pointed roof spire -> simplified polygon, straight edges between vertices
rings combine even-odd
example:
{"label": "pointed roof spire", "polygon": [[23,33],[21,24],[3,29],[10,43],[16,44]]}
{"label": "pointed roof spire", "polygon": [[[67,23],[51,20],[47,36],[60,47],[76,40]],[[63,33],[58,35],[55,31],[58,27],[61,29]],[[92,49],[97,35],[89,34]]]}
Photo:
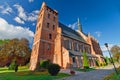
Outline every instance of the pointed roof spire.
{"label": "pointed roof spire", "polygon": [[46,6],[46,3],[44,1],[42,4],[42,7]]}
{"label": "pointed roof spire", "polygon": [[82,32],[82,26],[81,26],[79,18],[78,19],[78,30]]}
{"label": "pointed roof spire", "polygon": [[88,37],[90,37],[90,31],[88,34]]}

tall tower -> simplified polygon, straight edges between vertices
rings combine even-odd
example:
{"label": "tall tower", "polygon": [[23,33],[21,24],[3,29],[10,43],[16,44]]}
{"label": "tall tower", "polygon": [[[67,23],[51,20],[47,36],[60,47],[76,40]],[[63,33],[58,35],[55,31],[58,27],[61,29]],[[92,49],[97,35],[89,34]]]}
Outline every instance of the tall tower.
{"label": "tall tower", "polygon": [[[31,57],[30,62],[30,70],[35,70],[37,68],[37,64],[39,64],[40,60],[49,60],[54,63],[56,63],[60,65],[61,65],[61,29],[59,29],[58,24],[58,12],[55,10],[54,10],[47,6],[45,2],[43,2],[41,8],[40,12],[39,12],[36,28],[36,30],[34,38],[34,42],[33,44]],[[58,57],[59,55],[59,59],[57,59]]]}

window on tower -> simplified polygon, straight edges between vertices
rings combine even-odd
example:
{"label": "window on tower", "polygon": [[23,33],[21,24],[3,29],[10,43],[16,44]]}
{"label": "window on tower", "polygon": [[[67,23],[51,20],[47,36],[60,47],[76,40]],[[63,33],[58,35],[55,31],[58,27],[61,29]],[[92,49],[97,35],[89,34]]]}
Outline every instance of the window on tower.
{"label": "window on tower", "polygon": [[48,48],[46,49],[50,50],[51,48],[51,44],[48,44]]}
{"label": "window on tower", "polygon": [[53,21],[55,21],[56,17],[55,19],[55,15],[53,18]]}
{"label": "window on tower", "polygon": [[52,34],[49,34],[49,39],[52,39]]}
{"label": "window on tower", "polygon": [[39,22],[39,29],[41,25]]}
{"label": "window on tower", "polygon": [[53,25],[53,31],[55,29],[55,25]]}
{"label": "window on tower", "polygon": [[48,18],[50,19],[50,14],[48,14]]}
{"label": "window on tower", "polygon": [[48,23],[47,23],[47,27],[48,29],[50,24]]}

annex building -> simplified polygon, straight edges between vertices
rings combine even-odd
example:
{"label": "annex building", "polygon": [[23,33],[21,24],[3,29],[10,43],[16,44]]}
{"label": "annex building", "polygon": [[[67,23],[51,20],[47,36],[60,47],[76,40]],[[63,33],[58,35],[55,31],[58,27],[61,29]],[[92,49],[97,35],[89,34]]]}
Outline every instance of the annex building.
{"label": "annex building", "polygon": [[30,70],[35,70],[37,66],[37,65],[40,61],[41,60],[50,60],[51,62],[59,64],[62,68],[70,68],[83,67],[83,56],[82,52],[84,51],[87,53],[87,57],[89,61],[89,66],[96,66],[96,59],[97,61],[98,59],[101,64],[104,60],[101,49],[100,50],[99,42],[93,37],[89,34],[85,34],[83,33],[81,25],[79,19],[78,22],[78,31],[76,31],[59,22],[58,19],[58,13],[57,11],[52,9],[48,6],[47,6],[45,2],[43,2],[39,13],[37,22],[35,35],[34,37],[34,41],[32,49],[31,57],[30,62]]}

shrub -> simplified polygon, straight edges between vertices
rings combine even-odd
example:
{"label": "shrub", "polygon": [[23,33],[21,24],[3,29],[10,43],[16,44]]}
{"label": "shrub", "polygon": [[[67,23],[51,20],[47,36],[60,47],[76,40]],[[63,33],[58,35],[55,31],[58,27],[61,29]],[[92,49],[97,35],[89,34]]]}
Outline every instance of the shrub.
{"label": "shrub", "polygon": [[53,76],[56,76],[60,70],[60,66],[58,64],[54,64],[53,63],[49,64],[48,68],[48,72]]}
{"label": "shrub", "polygon": [[84,69],[88,69],[89,67],[89,65],[87,55],[85,51],[83,53],[83,65]]}
{"label": "shrub", "polygon": [[98,60],[97,59],[96,62],[96,66],[98,66],[99,68],[100,64]]}
{"label": "shrub", "polygon": [[50,61],[48,60],[43,60],[41,61],[40,62],[40,67],[46,69],[47,69],[49,64],[50,64]]}
{"label": "shrub", "polygon": [[89,66],[84,66],[84,69],[89,69]]}

